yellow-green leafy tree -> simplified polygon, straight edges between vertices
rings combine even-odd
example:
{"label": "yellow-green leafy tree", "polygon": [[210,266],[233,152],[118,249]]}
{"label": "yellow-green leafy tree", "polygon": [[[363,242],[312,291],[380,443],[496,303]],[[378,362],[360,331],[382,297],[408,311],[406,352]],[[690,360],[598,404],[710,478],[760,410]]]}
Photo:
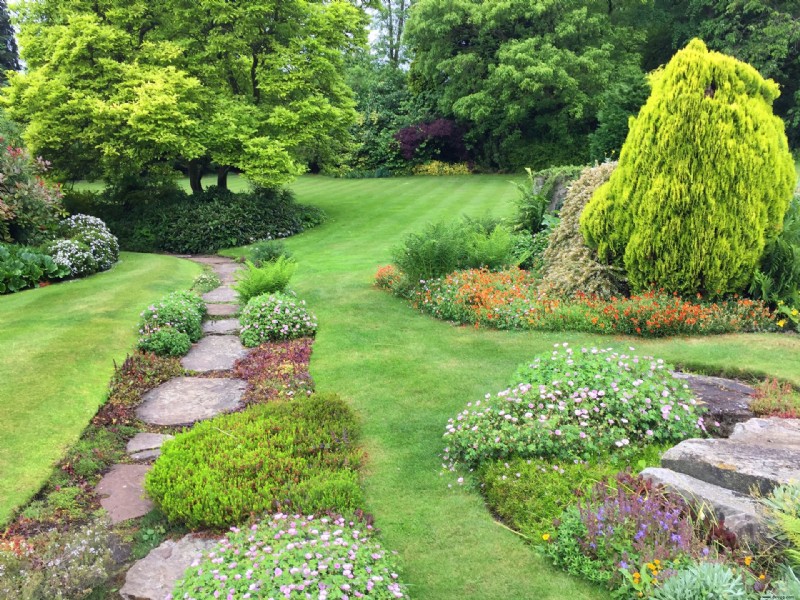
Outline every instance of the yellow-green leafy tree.
{"label": "yellow-green leafy tree", "polygon": [[754,68],[729,56],[708,50],[702,41],[695,39],[677,53],[665,68],[653,76],[653,93],[632,123],[616,169],[608,183],[599,188],[581,216],[581,231],[589,245],[596,248],[601,261],[624,266],[633,291],[656,287],[684,294],[702,293],[713,297],[743,291],[751,281],[766,243],[778,236],[795,184],[795,172],[782,121],[772,113],[772,104],[779,94],[777,83],[763,78]]}

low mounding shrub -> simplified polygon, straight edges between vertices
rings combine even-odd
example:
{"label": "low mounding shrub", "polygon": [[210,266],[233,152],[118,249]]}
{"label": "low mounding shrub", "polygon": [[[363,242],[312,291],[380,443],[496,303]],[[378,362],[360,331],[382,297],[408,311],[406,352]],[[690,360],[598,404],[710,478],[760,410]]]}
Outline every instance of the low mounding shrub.
{"label": "low mounding shrub", "polygon": [[57,600],[87,597],[96,587],[106,582],[113,572],[115,565],[112,555],[109,534],[110,528],[108,523],[97,520],[74,531],[61,533],[55,529],[30,539],[18,553],[0,550],[0,598],[29,599],[45,598]]}
{"label": "low mounding shrub", "polygon": [[139,348],[143,350],[166,356],[176,356],[179,349],[186,347],[184,354],[189,351],[185,341],[195,342],[202,337],[202,321],[206,311],[204,302],[196,295],[190,292],[174,292],[164,297],[157,303],[150,306],[141,313],[139,328]]}
{"label": "low mounding shrub", "polygon": [[88,247],[97,265],[97,270],[102,271],[107,270],[117,262],[119,257],[119,246],[117,238],[113,235],[102,220],[88,215],[78,214],[61,221],[59,228],[61,235],[65,238],[74,240],[84,244]]}
{"label": "low mounding shrub", "polygon": [[305,301],[297,299],[293,294],[276,293],[269,295],[262,295],[251,298],[243,309],[240,318],[241,329],[240,336],[242,343],[248,347],[254,347],[265,342],[314,336],[317,328],[317,321],[315,316],[307,311]]}
{"label": "low mounding shrub", "polygon": [[564,343],[549,355],[544,355],[519,368],[512,380],[513,387],[472,403],[455,418],[449,420],[444,437],[449,446],[446,458],[455,462],[475,466],[490,460],[512,457],[569,460],[590,460],[612,453],[628,453],[641,446],[656,443],[672,443],[705,433],[705,425],[696,401],[687,386],[670,375],[671,366],[659,359],[616,352],[612,349],[583,348],[575,352]]}
{"label": "low mounding shrub", "polygon": [[142,352],[151,352],[159,356],[182,356],[188,353],[192,343],[188,334],[171,327],[162,327],[142,337],[139,342],[138,347]]}
{"label": "low mounding shrub", "polygon": [[55,262],[49,255],[32,248],[11,244],[0,243],[0,294],[11,293],[38,286],[40,282],[60,279],[71,275],[69,267]]}
{"label": "low mounding shrub", "polygon": [[198,294],[203,294],[212,291],[221,285],[221,279],[215,272],[208,270],[197,276],[193,282],[191,290]]}
{"label": "low mounding shrub", "polygon": [[279,598],[356,598],[367,597],[382,600],[408,598],[405,587],[400,583],[392,555],[375,541],[371,525],[338,517],[322,517],[276,514],[272,518],[243,529],[233,528],[226,539],[204,557],[199,565],[193,565],[175,587],[171,598]]}
{"label": "low mounding shrub", "polygon": [[307,398],[299,397],[294,400],[255,405],[240,413],[225,415],[200,423],[166,443],[146,481],[147,492],[170,520],[181,522],[193,529],[207,527],[220,528],[243,523],[251,515],[266,512],[298,511],[309,514],[328,511],[351,512],[360,507],[364,499],[357,476],[364,455],[357,445],[359,430],[355,417],[345,402],[333,395],[314,395]]}
{"label": "low mounding shrub", "polygon": [[617,163],[605,163],[598,166],[586,168],[577,180],[572,183],[568,190],[560,215],[560,222],[554,229],[549,239],[548,245],[542,256],[542,286],[550,296],[569,297],[578,292],[591,296],[606,298],[619,294],[624,287],[624,273],[621,269],[600,263],[597,259],[595,252],[588,247],[580,231],[580,215],[597,188],[609,179]]}
{"label": "low mounding shrub", "polygon": [[246,261],[246,269],[239,271],[235,274],[237,282],[233,287],[238,294],[240,303],[245,304],[252,298],[265,294],[269,294],[277,292],[283,292],[286,288],[297,267],[296,262],[281,256],[274,261],[265,263],[260,267],[250,261]]}
{"label": "low mounding shrub", "polygon": [[251,192],[237,194],[212,187],[197,196],[174,189],[154,190],[145,194],[111,189],[101,194],[71,193],[67,200],[67,206],[89,212],[103,219],[118,237],[123,248],[135,251],[164,251],[180,253],[213,253],[221,248],[249,244],[259,240],[288,237],[322,223],[326,217],[319,208],[297,204],[289,190],[259,188]]}
{"label": "low mounding shrub", "polygon": [[723,564],[712,562],[701,562],[691,564],[678,570],[675,574],[665,580],[663,584],[655,588],[653,595],[653,600],[707,600],[711,598],[718,600],[744,600],[751,597],[748,593],[742,576],[733,572],[731,568]]}
{"label": "low mounding shrub", "polygon": [[604,299],[579,293],[570,298],[551,297],[542,290],[532,273],[513,268],[497,272],[482,270],[457,271],[445,277],[426,281],[416,286],[392,285],[391,289],[396,295],[409,298],[417,309],[439,318],[465,324],[481,325],[499,329],[526,329],[546,331],[580,331],[594,333],[636,335],[646,337],[660,337],[674,335],[702,335],[741,332],[773,331],[776,327],[775,317],[763,302],[738,298],[710,303],[700,298],[688,300],[659,291],[628,297],[614,297]]}
{"label": "low mounding shrub", "polygon": [[274,262],[283,256],[287,259],[291,258],[291,253],[285,248],[285,244],[279,240],[268,240],[266,241],[258,242],[250,246],[250,258],[256,266],[261,266],[267,263]]}
{"label": "low mounding shrub", "polygon": [[61,239],[50,243],[45,246],[45,252],[50,255],[55,263],[69,270],[72,277],[81,277],[96,273],[99,269],[99,265],[89,246],[80,240],[66,239]]}

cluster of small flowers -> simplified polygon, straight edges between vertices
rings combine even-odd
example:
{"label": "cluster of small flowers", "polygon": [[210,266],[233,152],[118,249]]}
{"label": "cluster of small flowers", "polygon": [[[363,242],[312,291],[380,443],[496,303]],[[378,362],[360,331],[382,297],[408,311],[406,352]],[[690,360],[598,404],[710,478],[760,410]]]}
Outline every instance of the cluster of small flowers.
{"label": "cluster of small flowers", "polygon": [[78,214],[60,221],[60,230],[63,237],[68,239],[56,240],[48,245],[46,250],[56,263],[69,269],[73,277],[80,277],[111,268],[117,261],[119,257],[119,246],[117,238],[112,234],[102,220],[88,215]]}
{"label": "cluster of small flowers", "polygon": [[205,598],[247,599],[252,598],[318,598],[322,600],[344,600],[367,597],[383,600],[408,598],[405,588],[400,582],[391,555],[372,539],[372,526],[339,518],[316,518],[312,516],[279,514],[246,529],[232,528],[226,539],[204,557],[194,562],[168,598],[191,600]]}
{"label": "cluster of small flowers", "polygon": [[445,460],[476,465],[486,460],[513,456],[582,460],[612,452],[626,451],[634,443],[673,442],[705,433],[705,425],[696,401],[689,388],[670,375],[668,366],[663,360],[622,354],[609,349],[585,348],[576,353],[564,343],[549,356],[540,357],[518,371],[512,387],[468,405],[466,409],[448,422],[444,436],[452,444]]}
{"label": "cluster of small flowers", "polygon": [[63,235],[68,238],[87,230],[93,230],[111,234],[105,222],[98,218],[90,215],[80,214],[76,214],[61,221],[60,225]]}
{"label": "cluster of small flowers", "polygon": [[98,270],[98,265],[89,247],[83,243],[76,240],[66,239],[62,239],[51,243],[47,246],[46,251],[51,257],[55,263],[68,269],[73,277],[79,277],[91,274]]}
{"label": "cluster of small flowers", "polygon": [[317,320],[315,316],[307,311],[305,301],[296,299],[293,295],[282,293],[274,293],[257,296],[249,300],[240,317],[241,329],[240,336],[243,344],[248,347],[254,347],[264,342],[284,340],[313,336],[317,328]]}

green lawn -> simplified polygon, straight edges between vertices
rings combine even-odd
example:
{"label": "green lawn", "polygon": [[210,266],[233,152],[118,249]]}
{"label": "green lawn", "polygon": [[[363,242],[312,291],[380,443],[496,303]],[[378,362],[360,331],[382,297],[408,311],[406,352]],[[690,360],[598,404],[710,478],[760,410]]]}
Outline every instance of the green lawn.
{"label": "green lawn", "polygon": [[[441,436],[447,419],[484,394],[502,389],[516,365],[558,342],[634,346],[641,352],[655,353],[673,361],[715,371],[771,373],[800,385],[800,338],[774,335],[736,336],[650,341],[580,335],[485,331],[449,325],[419,314],[401,301],[371,287],[372,277],[378,266],[390,262],[391,250],[408,232],[418,230],[427,222],[453,218],[462,213],[507,215],[516,192],[505,176],[486,176],[368,180],[341,180],[304,176],[294,186],[299,201],[319,205],[331,216],[324,226],[286,241],[300,264],[294,286],[319,316],[320,327],[312,361],[312,373],[320,390],[337,391],[350,400],[363,419],[369,461],[365,483],[369,510],[374,514],[388,546],[400,552],[414,599],[582,599],[607,597],[607,593],[586,586],[553,569],[517,536],[494,522],[476,490],[448,486],[455,478],[440,475]],[[243,250],[233,249],[226,254],[238,256]]]}
{"label": "green lawn", "polygon": [[7,520],[12,510],[35,494],[49,475],[52,466],[78,437],[104,398],[113,369],[113,361],[121,361],[135,344],[137,315],[148,303],[173,290],[187,288],[201,269],[196,264],[164,256],[123,253],[119,264],[109,271],[86,278],[0,297],[0,411],[0,525]]}

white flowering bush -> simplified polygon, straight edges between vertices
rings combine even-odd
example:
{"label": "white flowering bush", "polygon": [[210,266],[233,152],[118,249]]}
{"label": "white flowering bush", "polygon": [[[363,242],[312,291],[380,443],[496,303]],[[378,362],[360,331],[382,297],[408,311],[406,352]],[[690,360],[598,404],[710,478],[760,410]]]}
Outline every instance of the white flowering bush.
{"label": "white flowering bush", "polygon": [[242,311],[240,318],[241,330],[240,335],[243,345],[247,347],[255,347],[267,341],[275,341],[292,339],[302,337],[313,336],[317,328],[317,318],[307,310],[305,301],[299,300],[291,293],[275,293],[261,295],[250,299]]}
{"label": "white flowering bush", "polygon": [[76,214],[68,218],[61,220],[59,226],[61,234],[64,238],[71,238],[78,234],[88,230],[94,230],[111,233],[105,222],[98,218],[90,215],[80,214]]}
{"label": "white flowering bush", "polygon": [[705,435],[706,429],[700,408],[688,386],[671,375],[671,367],[661,359],[618,352],[612,349],[583,348],[576,351],[563,344],[550,354],[538,357],[532,362],[519,368],[512,381],[512,387],[473,403],[455,418],[449,420],[444,437],[449,444],[444,457],[452,463],[461,462],[475,466],[486,460],[512,457],[566,460],[587,460],[613,453],[626,453],[651,443],[675,443],[689,437]]}
{"label": "white flowering bush", "polygon": [[212,598],[245,599],[266,599],[271,598],[328,600],[366,597],[381,600],[409,598],[405,588],[400,582],[393,558],[373,537],[371,525],[338,518],[277,514],[268,519],[244,529],[232,528],[226,539],[200,560],[195,561],[175,587],[171,598],[189,600]]}
{"label": "white flowering bush", "polygon": [[82,214],[76,214],[60,222],[60,230],[63,237],[84,243],[89,249],[97,264],[100,271],[107,270],[117,262],[119,257],[119,246],[117,238],[112,234],[105,223],[100,218]]}
{"label": "white flowering bush", "polygon": [[57,265],[61,266],[69,270],[72,277],[81,277],[89,275],[98,271],[99,266],[90,248],[84,243],[78,240],[66,239],[62,239],[47,244],[44,249],[45,253],[49,255]]}
{"label": "white flowering bush", "polygon": [[185,354],[189,349],[188,342],[197,342],[202,336],[202,321],[206,311],[205,303],[199,296],[190,292],[174,292],[164,297],[158,302],[151,305],[140,314],[138,349],[166,356],[175,356]]}

